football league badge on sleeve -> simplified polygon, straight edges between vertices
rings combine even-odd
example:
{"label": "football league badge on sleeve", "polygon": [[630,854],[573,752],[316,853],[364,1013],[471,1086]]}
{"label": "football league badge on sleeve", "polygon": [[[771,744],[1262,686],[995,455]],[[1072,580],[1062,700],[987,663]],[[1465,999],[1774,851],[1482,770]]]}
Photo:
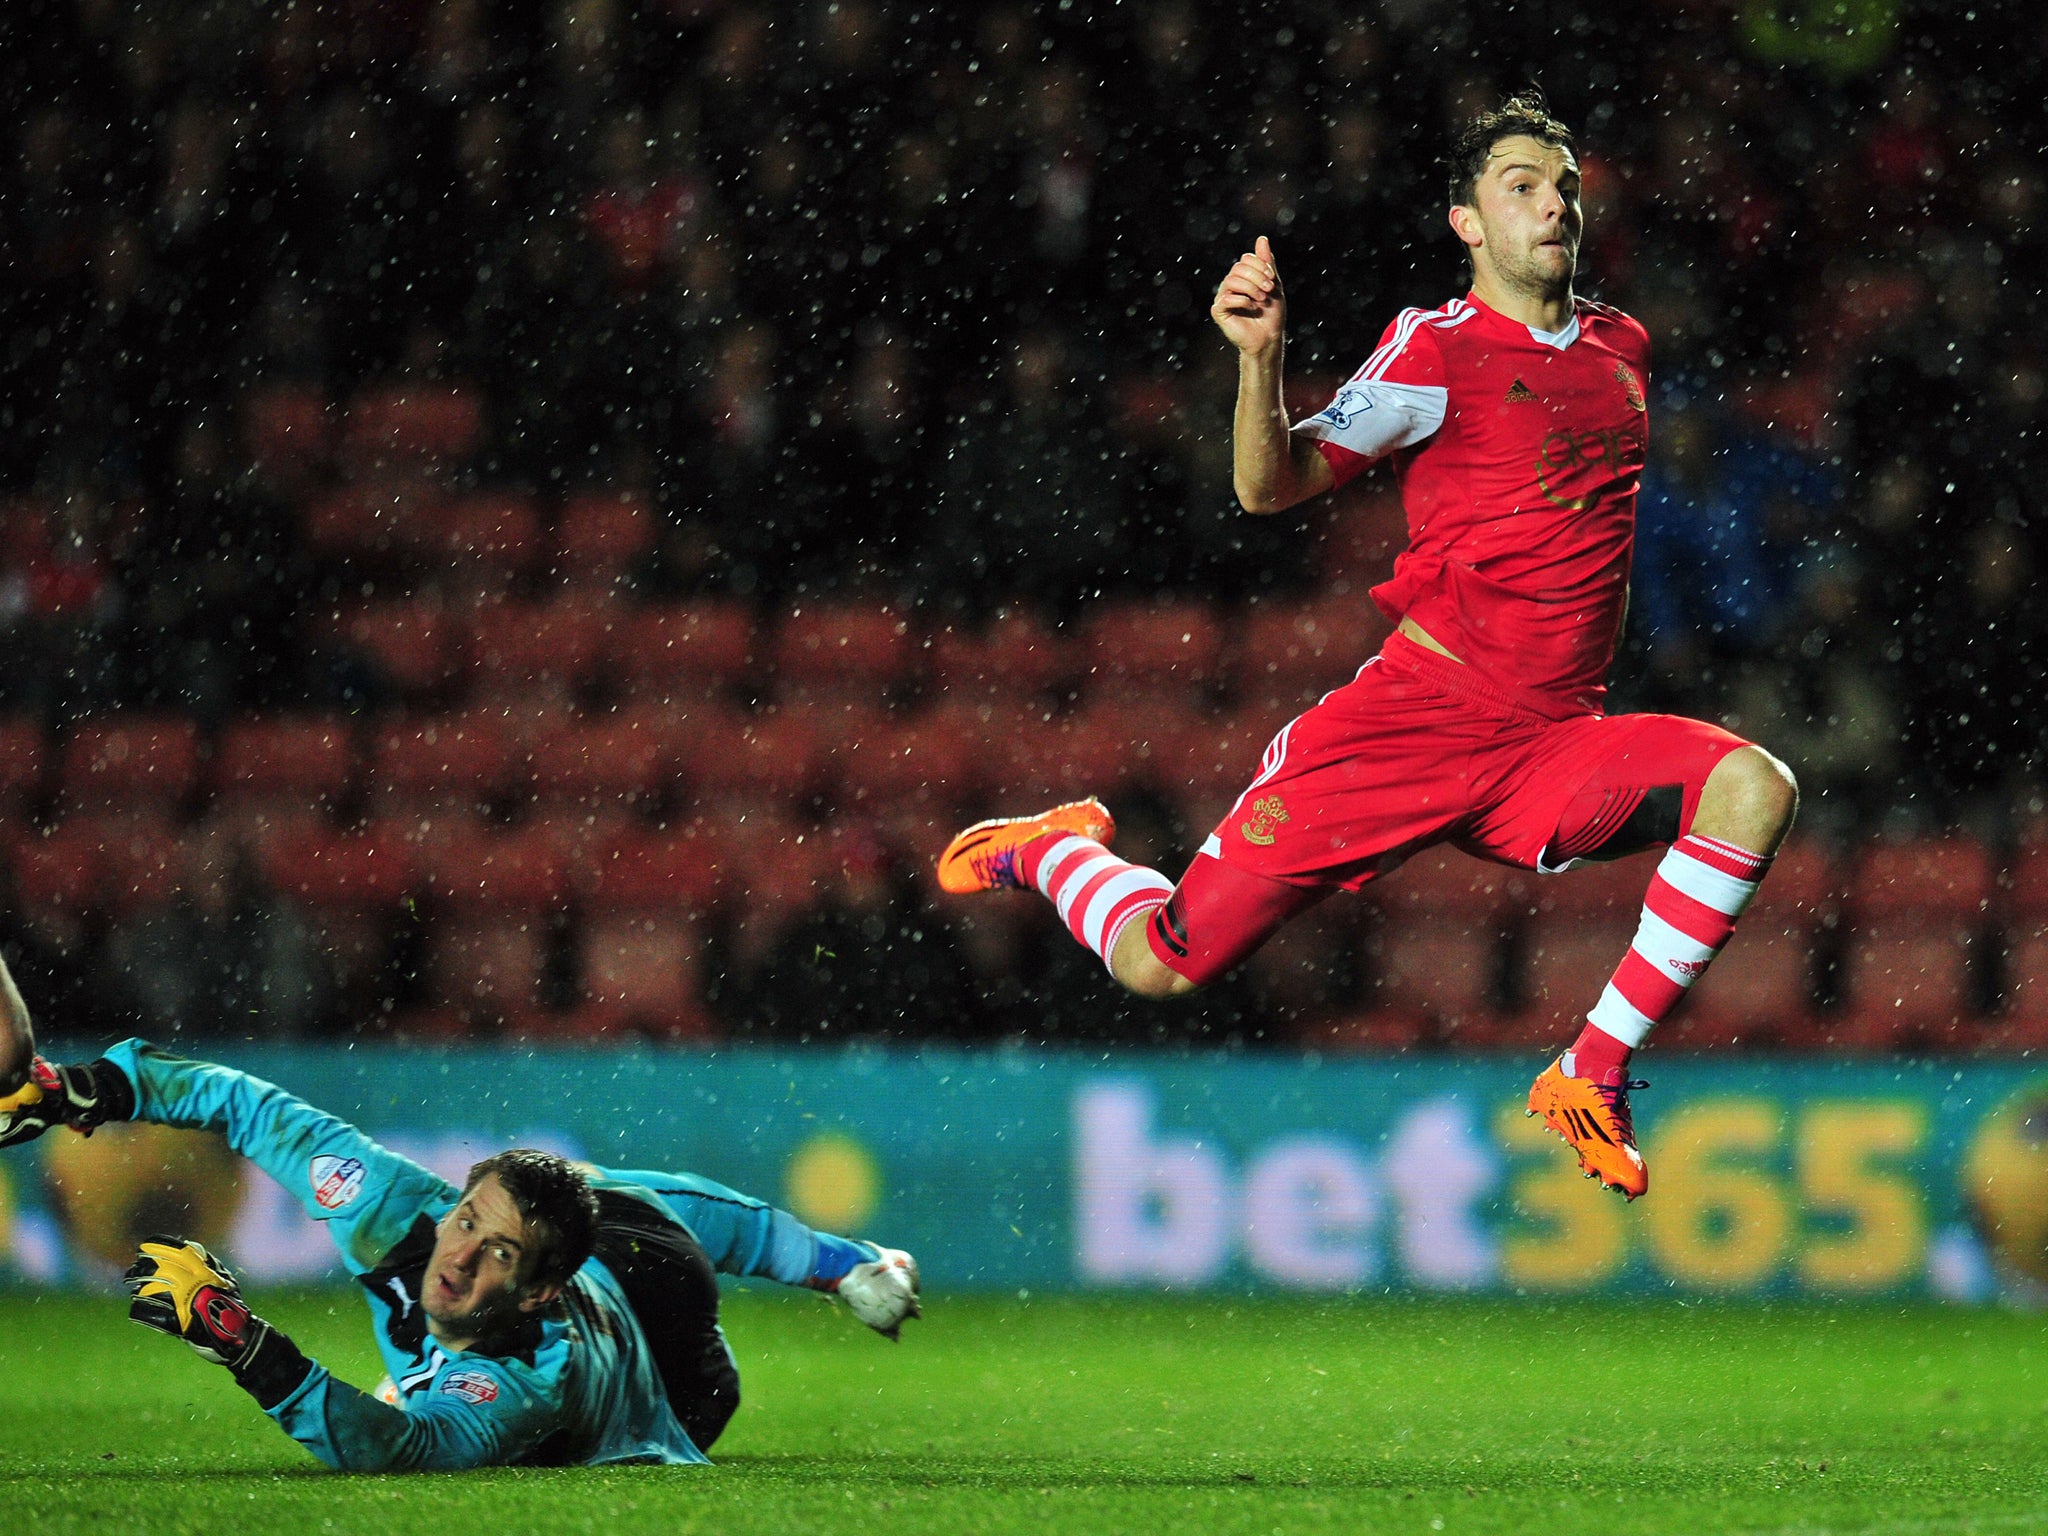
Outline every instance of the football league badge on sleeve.
{"label": "football league badge on sleeve", "polygon": [[360,1192],[366,1176],[366,1167],[360,1159],[321,1155],[310,1160],[309,1177],[316,1203],[324,1210],[337,1210],[351,1203]]}

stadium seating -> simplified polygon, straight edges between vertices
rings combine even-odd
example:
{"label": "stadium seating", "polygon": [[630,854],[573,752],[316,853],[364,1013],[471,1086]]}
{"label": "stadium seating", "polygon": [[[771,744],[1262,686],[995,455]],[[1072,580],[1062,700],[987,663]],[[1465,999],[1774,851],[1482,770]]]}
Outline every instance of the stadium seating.
{"label": "stadium seating", "polygon": [[400,571],[419,542],[420,528],[428,523],[442,497],[438,488],[424,479],[395,477],[342,485],[310,499],[303,506],[300,517],[302,537],[310,553],[376,572]]}
{"label": "stadium seating", "polygon": [[727,601],[706,601],[683,605],[667,604],[634,609],[622,615],[606,634],[605,671],[627,699],[644,704],[686,704],[722,698],[749,676],[756,666],[756,633],[753,615],[743,604]]}
{"label": "stadium seating", "polygon": [[1378,921],[1371,943],[1373,964],[1369,995],[1374,1011],[1426,1018],[1433,1039],[1483,1048],[1517,1038],[1515,1017],[1508,1011],[1508,941],[1530,902],[1530,877],[1502,866],[1490,864],[1444,847],[1424,851],[1366,888]]}
{"label": "stadium seating", "polygon": [[1975,969],[1986,955],[1995,870],[1987,849],[1970,839],[1952,837],[1872,844],[1858,862],[1844,898],[1849,935],[1843,962],[1844,1009],[1828,1030],[1831,1042],[1838,1049],[1869,1051],[1966,1044],[1980,1010],[1980,986]]}
{"label": "stadium seating", "polygon": [[782,614],[773,631],[770,653],[779,696],[786,700],[855,698],[881,703],[911,683],[920,653],[906,620],[886,607],[811,603]]}
{"label": "stadium seating", "polygon": [[980,629],[964,623],[949,624],[930,637],[928,649],[929,686],[935,698],[949,703],[1031,702],[1085,671],[1085,663],[1070,638],[1025,609],[1009,609],[995,614]]}
{"label": "stadium seating", "polygon": [[428,505],[405,529],[404,548],[421,574],[431,576],[454,595],[474,603],[486,597],[503,597],[539,564],[543,545],[539,510],[530,496],[507,492],[458,494]]}
{"label": "stadium seating", "polygon": [[601,589],[617,586],[650,554],[660,534],[655,514],[637,494],[608,490],[573,495],[563,503],[557,521],[555,542],[556,568],[572,586]]}
{"label": "stadium seating", "polygon": [[567,593],[545,602],[511,600],[482,603],[471,616],[471,650],[475,679],[472,699],[485,703],[532,698],[536,689],[564,695],[598,676],[619,611],[606,594]]}
{"label": "stadium seating", "polygon": [[344,472],[356,476],[384,472],[395,466],[424,471],[454,471],[474,452],[483,432],[483,402],[475,392],[454,384],[395,384],[367,387],[353,399],[345,410],[336,457]]}
{"label": "stadium seating", "polygon": [[501,718],[484,710],[458,715],[416,717],[400,716],[373,730],[370,739],[366,772],[367,800],[374,816],[412,824],[469,820],[481,814],[513,781],[513,734]]}
{"label": "stadium seating", "polygon": [[197,723],[179,716],[134,714],[101,716],[76,725],[63,747],[61,803],[65,814],[144,811],[168,815],[180,809],[193,795],[200,781],[202,743]]}
{"label": "stadium seating", "polygon": [[1369,601],[1362,597],[1302,603],[1268,602],[1251,605],[1232,623],[1225,674],[1231,693],[1240,700],[1291,717],[1330,690],[1349,681],[1377,648],[1386,631],[1386,623]]}
{"label": "stadium seating", "polygon": [[326,469],[333,451],[339,418],[320,386],[300,384],[275,386],[250,393],[241,404],[239,416],[241,442],[250,462],[269,485],[297,492],[312,484]]}
{"label": "stadium seating", "polygon": [[1158,699],[1175,695],[1193,703],[1221,685],[1224,640],[1215,609],[1206,603],[1176,602],[1104,604],[1093,611],[1081,641],[1091,693],[1121,699]]}
{"label": "stadium seating", "polygon": [[546,825],[509,830],[468,829],[436,841],[421,851],[417,887],[435,914],[424,963],[430,1002],[468,1014],[473,1024],[489,1026],[538,1007],[551,938],[569,883],[566,861],[557,839]]}
{"label": "stadium seating", "polygon": [[315,717],[276,718],[254,717],[230,722],[219,735],[207,770],[214,800],[287,813],[306,811],[332,812],[348,792],[355,776],[356,748],[353,728],[345,720]]}
{"label": "stadium seating", "polygon": [[48,761],[43,730],[32,720],[7,718],[0,720],[0,816],[20,811],[38,797],[44,787]]}

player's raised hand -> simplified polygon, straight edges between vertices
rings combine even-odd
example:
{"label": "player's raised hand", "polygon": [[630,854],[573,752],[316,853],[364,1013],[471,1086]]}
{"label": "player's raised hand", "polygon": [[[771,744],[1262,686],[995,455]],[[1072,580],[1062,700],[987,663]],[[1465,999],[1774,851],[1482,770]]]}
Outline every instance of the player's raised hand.
{"label": "player's raised hand", "polygon": [[1275,257],[1267,237],[1259,236],[1252,251],[1242,254],[1218,287],[1210,315],[1224,335],[1241,352],[1258,355],[1278,345],[1284,334],[1285,302]]}
{"label": "player's raised hand", "polygon": [[111,1118],[126,1118],[132,1111],[133,1097],[116,1068],[103,1060],[89,1064],[59,1066],[37,1057],[33,1059],[30,1081],[14,1093],[0,1099],[0,1149],[36,1139],[50,1129],[63,1126],[89,1135],[93,1128]]}

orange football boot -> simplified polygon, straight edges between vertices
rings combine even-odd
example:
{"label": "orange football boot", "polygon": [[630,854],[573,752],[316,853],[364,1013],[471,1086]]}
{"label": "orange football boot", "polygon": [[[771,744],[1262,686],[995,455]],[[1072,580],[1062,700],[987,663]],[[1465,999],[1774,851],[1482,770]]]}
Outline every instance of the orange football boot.
{"label": "orange football boot", "polygon": [[1107,808],[1092,797],[1061,805],[1034,816],[985,820],[966,829],[951,841],[938,860],[938,878],[942,890],[956,895],[996,889],[1019,888],[1024,884],[1014,870],[1015,854],[1028,843],[1047,834],[1079,835],[1106,845],[1115,837],[1115,823]]}
{"label": "orange football boot", "polygon": [[1537,1077],[1530,1091],[1526,1113],[1538,1116],[1573,1149],[1586,1176],[1632,1201],[1647,1192],[1648,1170],[1636,1144],[1628,1095],[1631,1090],[1649,1086],[1645,1081],[1629,1079],[1624,1071],[1612,1071],[1599,1081],[1565,1075],[1561,1056]]}

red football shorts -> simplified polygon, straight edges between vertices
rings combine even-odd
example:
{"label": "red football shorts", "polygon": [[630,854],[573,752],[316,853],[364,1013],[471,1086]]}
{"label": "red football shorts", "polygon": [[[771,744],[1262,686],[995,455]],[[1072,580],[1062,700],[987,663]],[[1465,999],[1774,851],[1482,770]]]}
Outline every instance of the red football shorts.
{"label": "red football shorts", "polygon": [[1269,746],[1260,772],[1202,847],[1168,901],[1146,925],[1153,951],[1167,967],[1202,985],[1249,957],[1283,922],[1338,889],[1357,890],[1426,847],[1445,842],[1480,858],[1548,874],[1584,856],[1612,857],[1673,840],[1690,826],[1705,779],[1724,755],[1747,743],[1719,726],[1674,716],[1647,714],[1549,718],[1471,675],[1467,669],[1396,634],[1358,676],[1287,725]]}

